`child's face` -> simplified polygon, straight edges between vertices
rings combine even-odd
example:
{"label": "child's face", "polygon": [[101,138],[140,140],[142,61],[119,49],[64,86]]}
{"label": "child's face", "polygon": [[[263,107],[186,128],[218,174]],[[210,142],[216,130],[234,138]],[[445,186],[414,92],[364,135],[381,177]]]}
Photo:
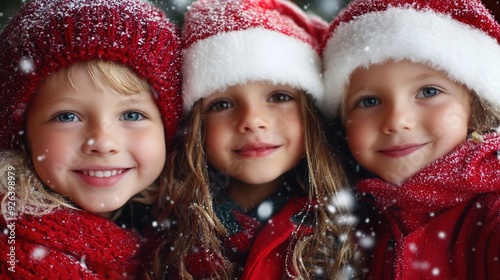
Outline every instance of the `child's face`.
{"label": "child's face", "polygon": [[425,166],[448,153],[466,139],[470,102],[470,94],[462,85],[452,81],[442,72],[420,64],[416,64],[406,61],[390,62],[380,65],[374,65],[367,69],[360,68],[353,72],[346,93],[344,112],[344,120],[349,147],[355,159],[365,168],[391,183],[400,184]]}
{"label": "child's face", "polygon": [[230,177],[242,182],[254,185],[265,184],[275,180],[298,164],[304,153],[304,141],[301,117],[301,99],[302,92],[289,86],[272,85],[261,83],[248,83],[244,85],[233,86],[222,92],[215,92],[203,100],[202,107],[206,115],[206,136],[205,147],[208,160],[216,169],[228,173]]}
{"label": "child's face", "polygon": [[45,90],[36,94],[30,102],[27,119],[27,139],[32,155],[32,160],[36,171],[41,180],[54,191],[69,198],[85,210],[106,216],[123,205],[133,196],[148,187],[159,176],[165,163],[166,153],[163,124],[160,113],[150,93],[138,94],[126,96],[106,87],[104,91],[95,86],[89,75],[83,67],[78,66],[73,77],[78,91],[65,83],[60,83],[51,90]]}

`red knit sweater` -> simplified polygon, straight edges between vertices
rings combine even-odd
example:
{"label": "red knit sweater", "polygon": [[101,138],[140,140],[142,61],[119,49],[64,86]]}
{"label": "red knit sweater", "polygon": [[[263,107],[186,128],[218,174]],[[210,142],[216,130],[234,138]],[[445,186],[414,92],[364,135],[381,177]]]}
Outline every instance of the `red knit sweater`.
{"label": "red knit sweater", "polygon": [[500,148],[500,138],[495,135],[488,135],[483,143],[466,141],[449,154],[424,168],[400,186],[396,186],[377,179],[362,180],[358,186],[360,193],[372,195],[377,209],[381,211],[381,219],[371,219],[376,241],[376,245],[368,255],[373,257],[369,262],[369,279],[499,279],[500,275],[500,163],[497,153]]}
{"label": "red knit sweater", "polygon": [[0,257],[1,263],[0,274],[8,279],[130,279],[138,273],[140,246],[139,236],[129,230],[121,229],[111,221],[98,215],[86,212],[63,208],[46,215],[38,216],[25,215],[13,220],[6,221],[2,216],[0,220],[0,227],[4,233],[0,235]]}

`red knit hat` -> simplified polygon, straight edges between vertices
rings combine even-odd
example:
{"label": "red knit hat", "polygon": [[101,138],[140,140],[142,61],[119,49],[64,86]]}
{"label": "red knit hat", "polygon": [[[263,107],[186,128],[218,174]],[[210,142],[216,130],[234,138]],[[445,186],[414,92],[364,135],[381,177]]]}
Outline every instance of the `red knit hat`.
{"label": "red knit hat", "polygon": [[318,49],[321,37],[329,26],[317,16],[309,16],[291,2],[280,0],[199,0],[192,5],[185,15],[182,33],[183,49],[183,89],[184,107],[188,112],[195,101],[219,90],[223,90],[227,87],[252,81],[267,81],[277,84],[286,84],[304,90],[319,99],[323,96],[323,83],[321,75],[321,64]]}
{"label": "red knit hat", "polygon": [[424,64],[447,73],[449,78],[465,85],[483,98],[500,106],[500,27],[493,17],[479,0],[442,0],[438,1],[418,0],[354,0],[332,23],[323,44],[323,61],[325,69],[326,93],[326,101],[322,105],[322,111],[332,117],[336,116],[347,83],[352,72],[359,67],[367,67],[371,64],[379,64],[389,60],[407,60]]}
{"label": "red knit hat", "polygon": [[33,0],[23,6],[0,35],[0,149],[20,149],[22,145],[22,137],[27,105],[40,82],[49,75],[75,63],[97,59],[117,62],[132,69],[138,76],[147,80],[152,87],[155,99],[163,117],[168,149],[179,121],[182,101],[180,95],[181,48],[178,30],[166,17],[164,13],[145,1],[138,0]]}

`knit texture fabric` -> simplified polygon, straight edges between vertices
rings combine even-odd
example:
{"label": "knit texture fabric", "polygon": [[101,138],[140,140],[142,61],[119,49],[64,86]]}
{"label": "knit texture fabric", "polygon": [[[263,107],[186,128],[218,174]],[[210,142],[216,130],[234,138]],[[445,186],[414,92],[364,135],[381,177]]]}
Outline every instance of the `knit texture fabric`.
{"label": "knit texture fabric", "polygon": [[496,135],[487,135],[482,143],[471,140],[465,142],[450,153],[424,168],[400,186],[389,184],[380,179],[367,179],[360,181],[359,190],[363,195],[373,196],[375,204],[389,224],[381,225],[380,219],[371,219],[372,224],[380,229],[367,235],[376,237],[376,246],[371,249],[375,252],[370,263],[369,275],[375,279],[467,279],[497,279],[500,274],[500,202],[500,161],[498,154],[500,147],[500,138]]}
{"label": "knit texture fabric", "polygon": [[173,139],[181,113],[180,79],[181,71],[181,51],[180,40],[177,29],[161,10],[142,0],[33,0],[26,3],[18,12],[5,28],[0,35],[0,149],[20,149],[24,133],[25,113],[30,99],[39,85],[47,76],[75,63],[99,59],[119,63],[131,69],[140,77],[148,81],[151,86],[154,98],[164,119],[165,132],[168,149]]}
{"label": "knit texture fabric", "polygon": [[[3,234],[0,235],[0,250],[4,253],[0,255],[2,279],[45,279],[134,279],[140,271],[141,259],[141,243],[138,235],[131,231],[120,228],[112,221],[100,216],[87,212],[62,208],[46,215],[36,216],[26,215],[7,221],[2,216],[0,224]],[[9,270],[11,259],[15,260],[14,272]],[[12,228],[15,228],[14,237],[9,239]],[[14,252],[14,257],[8,256],[9,252]],[[8,241],[13,239],[15,243]]]}

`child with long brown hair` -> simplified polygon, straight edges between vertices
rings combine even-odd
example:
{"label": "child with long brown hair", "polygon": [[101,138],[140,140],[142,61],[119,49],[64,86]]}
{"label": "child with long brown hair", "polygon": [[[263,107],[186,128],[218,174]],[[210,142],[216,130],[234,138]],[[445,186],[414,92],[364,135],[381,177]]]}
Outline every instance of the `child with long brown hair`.
{"label": "child with long brown hair", "polygon": [[367,268],[364,277],[372,279],[497,279],[500,274],[500,171],[498,127],[500,123],[500,84],[497,75],[500,71],[500,26],[479,0],[432,1],[416,0],[399,1],[383,0],[355,0],[334,20],[326,37],[323,55],[328,98],[323,107],[332,116],[338,113],[342,119],[350,152],[364,172],[357,186],[358,192],[371,207],[359,227],[360,231],[356,234],[367,253]]}
{"label": "child with long brown hair", "polygon": [[21,8],[0,36],[0,108],[0,166],[1,228],[3,233],[0,237],[1,265],[1,276],[16,279],[52,278],[73,279],[130,279],[139,276],[143,258],[143,241],[139,233],[114,222],[122,209],[135,201],[152,205],[165,178],[164,164],[176,130],[181,109],[180,83],[181,57],[180,39],[176,29],[161,10],[141,0],[110,1],[92,0],[71,1],[51,0],[33,0]]}
{"label": "child with long brown hair", "polygon": [[186,14],[182,37],[184,45],[183,76],[184,107],[188,115],[183,139],[172,153],[168,161],[171,166],[168,187],[160,198],[160,206],[164,208],[160,220],[167,219],[170,226],[162,246],[158,251],[155,273],[157,278],[276,279],[292,278],[311,279],[316,277],[332,279],[348,270],[353,251],[349,235],[350,225],[341,221],[348,216],[348,207],[334,202],[343,194],[344,176],[326,140],[321,123],[316,113],[314,102],[321,102],[323,90],[319,57],[316,46],[327,25],[322,20],[306,14],[288,1],[232,1],[202,0],[194,3]]}

